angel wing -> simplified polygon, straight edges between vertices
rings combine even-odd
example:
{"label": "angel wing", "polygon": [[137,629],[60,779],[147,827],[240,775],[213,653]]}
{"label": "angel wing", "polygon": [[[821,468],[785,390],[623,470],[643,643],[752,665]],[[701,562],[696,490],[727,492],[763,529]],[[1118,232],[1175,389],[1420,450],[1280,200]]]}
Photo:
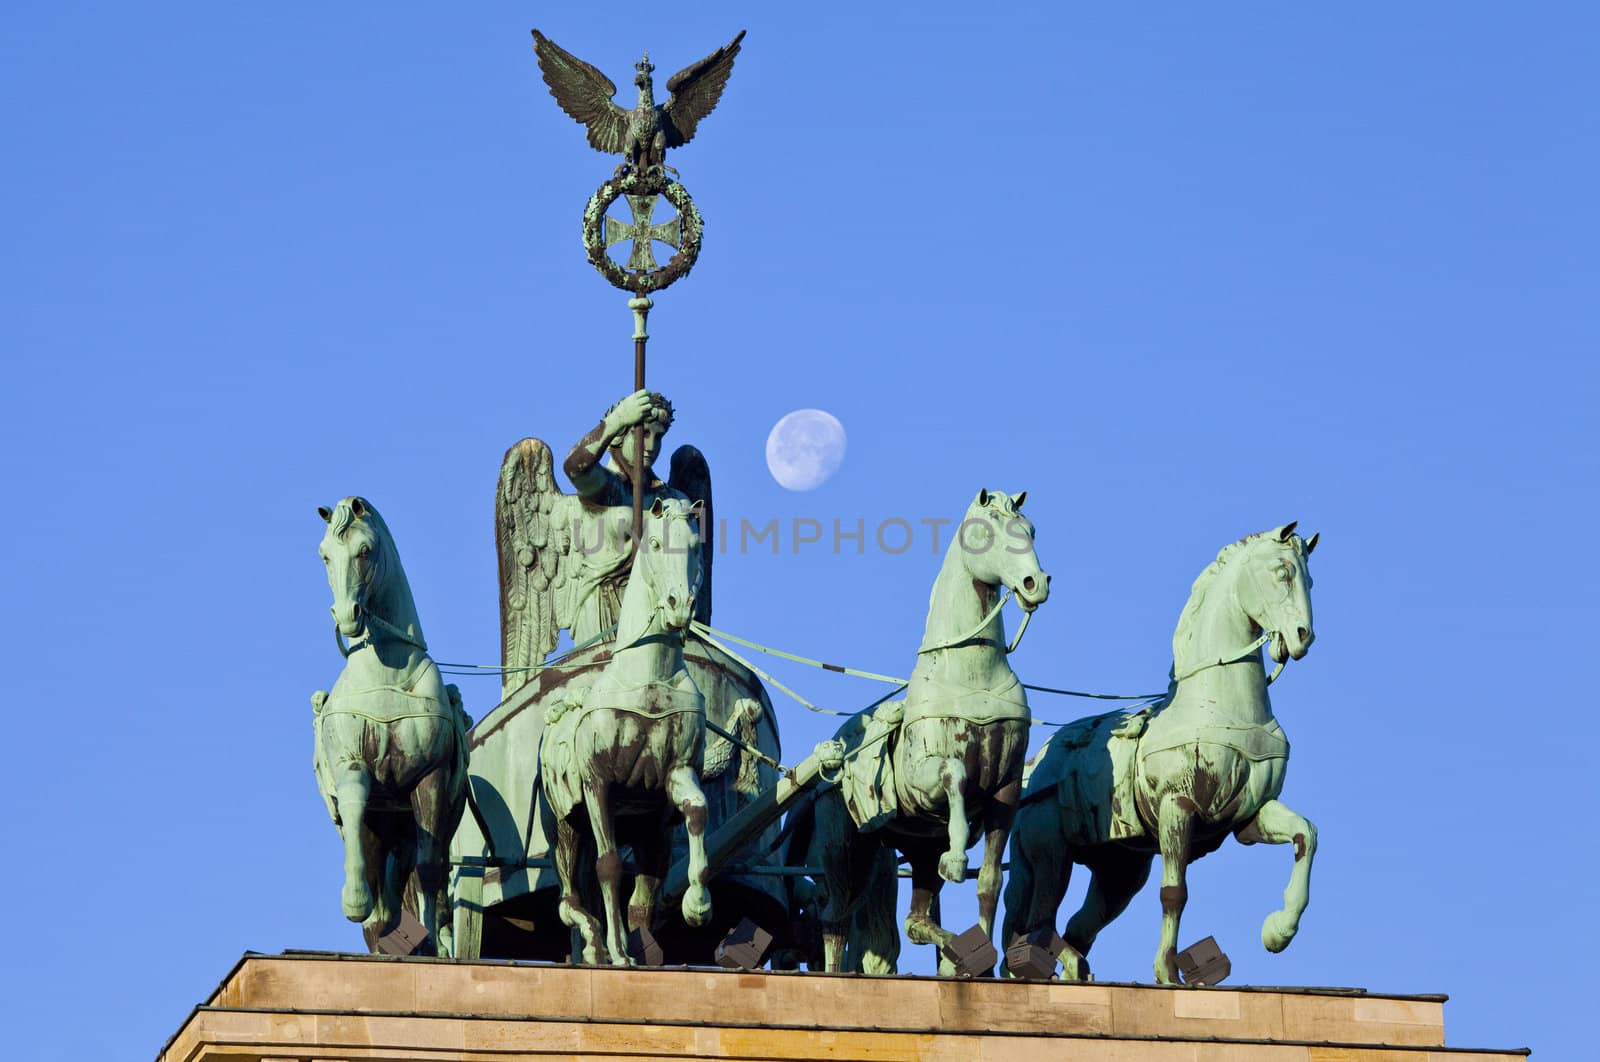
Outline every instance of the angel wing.
{"label": "angel wing", "polygon": [[662,110],[661,124],[667,148],[681,146],[693,138],[698,122],[712,112],[719,100],[731,72],[745,33],[742,29],[730,43],[674,75],[666,84],[671,95]]}
{"label": "angel wing", "polygon": [[693,445],[684,445],[675,450],[671,459],[668,484],[688,496],[691,502],[699,502],[703,507],[701,534],[701,587],[696,600],[695,619],[700,623],[709,625],[711,621],[712,593],[712,561],[714,554],[714,518],[711,482],[708,466],[703,454]]}
{"label": "angel wing", "polygon": [[626,152],[628,137],[628,112],[611,101],[617,90],[615,84],[595,67],[564,50],[535,29],[532,33],[536,55],[543,77],[552,95],[565,113],[585,126],[588,142],[599,151],[612,154]]}
{"label": "angel wing", "polygon": [[[560,629],[570,625],[571,596],[567,557],[571,543],[574,497],[562,492],[554,479],[552,451],[541,439],[524,438],[509,449],[502,462],[496,496],[496,539],[499,567],[500,609],[503,642],[502,663],[503,668],[527,668],[540,663],[556,646]],[[502,700],[535,676],[536,672],[507,670],[503,676]]]}

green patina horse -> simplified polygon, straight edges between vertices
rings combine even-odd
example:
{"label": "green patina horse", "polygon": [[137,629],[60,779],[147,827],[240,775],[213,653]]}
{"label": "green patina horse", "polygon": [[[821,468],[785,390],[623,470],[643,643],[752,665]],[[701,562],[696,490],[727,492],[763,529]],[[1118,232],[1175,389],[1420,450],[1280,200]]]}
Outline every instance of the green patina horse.
{"label": "green patina horse", "polygon": [[1172,687],[1160,703],[1132,715],[1116,711],[1059,729],[1029,764],[1013,836],[1003,940],[1052,928],[1074,864],[1088,866],[1092,876],[1084,903],[1066,927],[1063,977],[1083,980],[1089,975],[1085,957],[1101,929],[1122,912],[1147,879],[1156,853],[1162,857],[1161,902],[1164,918],[1153,970],[1158,983],[1178,983],[1177,938],[1185,901],[1187,864],[1219,847],[1231,831],[1242,843],[1294,844],[1296,858],[1282,909],[1268,915],[1262,929],[1263,944],[1272,952],[1282,951],[1294,937],[1309,899],[1309,880],[1317,839],[1313,824],[1279,802],[1290,746],[1272,713],[1260,649],[1264,644],[1277,664],[1304,657],[1314,637],[1307,560],[1318,538],[1302,541],[1292,524],[1227,545],[1197,579],[1176,628]]}
{"label": "green patina horse", "polygon": [[[986,847],[978,879],[979,918],[983,931],[991,934],[1001,886],[1001,862],[1019,789],[1032,718],[1025,693],[1010,665],[1001,612],[1003,585],[1029,614],[1047,599],[1049,583],[1033,549],[1034,526],[1020,512],[1024,496],[984,490],[977,494],[947,551],[932,590],[923,640],[904,700],[852,718],[836,736],[844,761],[839,783],[817,797],[809,819],[797,820],[796,836],[808,862],[819,862],[827,875],[817,909],[827,970],[841,970],[853,918],[858,938],[863,927],[888,925],[894,914],[894,876],[883,874],[879,845],[905,853],[911,865],[913,892],[905,928],[909,940],[944,947],[955,935],[940,926],[933,908],[943,882],[965,881],[973,828],[980,829]],[[892,972],[895,942],[878,930],[874,940],[857,940],[851,966],[871,972]],[[941,954],[940,973],[954,973],[954,964]],[[888,909],[861,913],[862,903]]]}
{"label": "green patina horse", "polygon": [[[711,916],[711,897],[705,885],[707,801],[698,781],[705,749],[705,701],[685,666],[683,632],[694,615],[701,574],[700,507],[676,498],[658,498],[645,515],[644,531],[621,602],[614,651],[592,686],[574,691],[564,708],[553,713],[540,746],[540,785],[554,826],[556,866],[562,892],[559,907],[562,922],[582,933],[584,962],[599,962],[602,931],[605,954],[614,965],[630,965],[621,902],[624,869],[618,847],[629,846],[638,871],[626,914],[628,928],[651,929],[660,887],[671,862],[671,819],[680,817],[686,828],[689,852],[689,885],[680,907],[685,922],[698,928]],[[592,851],[603,906],[604,926],[584,907],[582,855]]]}
{"label": "green patina horse", "polygon": [[345,665],[331,692],[314,697],[315,768],[319,786],[344,845],[346,866],[341,905],[347,918],[363,923],[370,944],[398,918],[409,878],[420,900],[418,915],[436,953],[447,957],[452,951],[448,893],[449,843],[465,807],[468,757],[463,713],[449,695],[423,639],[413,598],[390,532],[378,512],[362,497],[347,497],[333,507],[318,510],[327,527],[319,548],[333,595],[332,612]]}

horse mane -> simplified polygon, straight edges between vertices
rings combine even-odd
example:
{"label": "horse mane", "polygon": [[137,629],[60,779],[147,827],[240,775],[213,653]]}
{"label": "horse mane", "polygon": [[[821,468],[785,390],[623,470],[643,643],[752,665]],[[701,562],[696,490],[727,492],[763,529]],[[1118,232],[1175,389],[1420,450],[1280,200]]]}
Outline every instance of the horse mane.
{"label": "horse mane", "polygon": [[1222,547],[1215,559],[1198,574],[1192,585],[1190,596],[1180,615],[1173,637],[1174,675],[1182,670],[1195,637],[1198,616],[1210,589],[1229,562],[1258,540],[1275,532],[1265,531],[1246,536]]}

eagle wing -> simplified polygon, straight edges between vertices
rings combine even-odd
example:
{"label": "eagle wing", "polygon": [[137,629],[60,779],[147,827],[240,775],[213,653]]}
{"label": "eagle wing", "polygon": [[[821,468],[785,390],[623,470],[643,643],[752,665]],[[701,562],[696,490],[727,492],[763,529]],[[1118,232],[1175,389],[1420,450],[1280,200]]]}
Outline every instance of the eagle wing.
{"label": "eagle wing", "polygon": [[628,112],[611,101],[617,90],[613,82],[595,67],[566,51],[535,29],[533,33],[534,48],[543,77],[557,103],[569,116],[585,126],[588,143],[601,152],[619,154],[627,150]]}
{"label": "eagle wing", "polygon": [[[500,609],[503,642],[502,665],[506,669],[529,668],[541,663],[556,646],[560,629],[571,625],[570,560],[574,496],[564,494],[554,480],[552,450],[540,439],[526,438],[511,446],[503,459],[496,496],[496,541],[499,565]],[[536,676],[536,672],[508,670],[503,674],[502,700]]]}
{"label": "eagle wing", "polygon": [[709,625],[711,621],[712,591],[712,562],[714,555],[714,516],[712,504],[711,480],[707,463],[702,453],[695,446],[685,445],[675,450],[671,459],[668,485],[687,495],[691,502],[698,502],[703,506],[700,531],[701,545],[701,586],[696,598],[695,619],[700,623]]}
{"label": "eagle wing", "polygon": [[699,121],[711,113],[717,104],[730,75],[746,31],[741,31],[730,43],[674,75],[666,84],[671,96],[662,109],[662,126],[667,147],[677,147],[693,139]]}

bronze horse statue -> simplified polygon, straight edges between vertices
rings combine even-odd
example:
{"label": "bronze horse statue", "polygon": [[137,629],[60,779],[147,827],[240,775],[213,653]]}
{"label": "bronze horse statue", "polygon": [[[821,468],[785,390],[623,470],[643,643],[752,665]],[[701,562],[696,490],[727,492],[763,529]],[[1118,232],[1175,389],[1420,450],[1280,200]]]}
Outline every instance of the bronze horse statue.
{"label": "bronze horse statue", "polygon": [[[885,928],[893,918],[896,878],[881,856],[883,847],[905,854],[911,864],[912,894],[905,930],[910,941],[945,947],[955,936],[940,925],[933,907],[944,882],[965,882],[974,830],[985,840],[978,880],[979,926],[991,935],[1001,887],[1001,863],[1020,786],[1031,721],[1026,695],[1010,665],[1001,611],[1004,587],[1030,613],[1047,599],[1049,583],[1033,549],[1034,526],[1020,512],[1025,495],[981,490],[970,505],[946,553],[931,593],[923,640],[904,700],[852,717],[836,736],[842,762],[837,785],[827,787],[797,821],[790,853],[826,872],[815,906],[827,971],[842,970],[854,922],[856,940],[849,966],[869,972],[892,973],[898,943]],[[956,965],[941,952],[940,973],[953,974]]]}
{"label": "bronze horse statue", "polygon": [[409,882],[420,902],[418,915],[436,954],[449,957],[453,949],[448,888],[449,844],[465,807],[468,757],[464,715],[444,684],[424,642],[413,598],[389,529],[370,501],[348,496],[333,507],[317,510],[327,526],[319,547],[334,600],[331,610],[345,665],[331,692],[314,696],[314,765],[320,789],[345,847],[345,876],[341,899],[345,916],[362,924],[370,946],[398,919]]}

